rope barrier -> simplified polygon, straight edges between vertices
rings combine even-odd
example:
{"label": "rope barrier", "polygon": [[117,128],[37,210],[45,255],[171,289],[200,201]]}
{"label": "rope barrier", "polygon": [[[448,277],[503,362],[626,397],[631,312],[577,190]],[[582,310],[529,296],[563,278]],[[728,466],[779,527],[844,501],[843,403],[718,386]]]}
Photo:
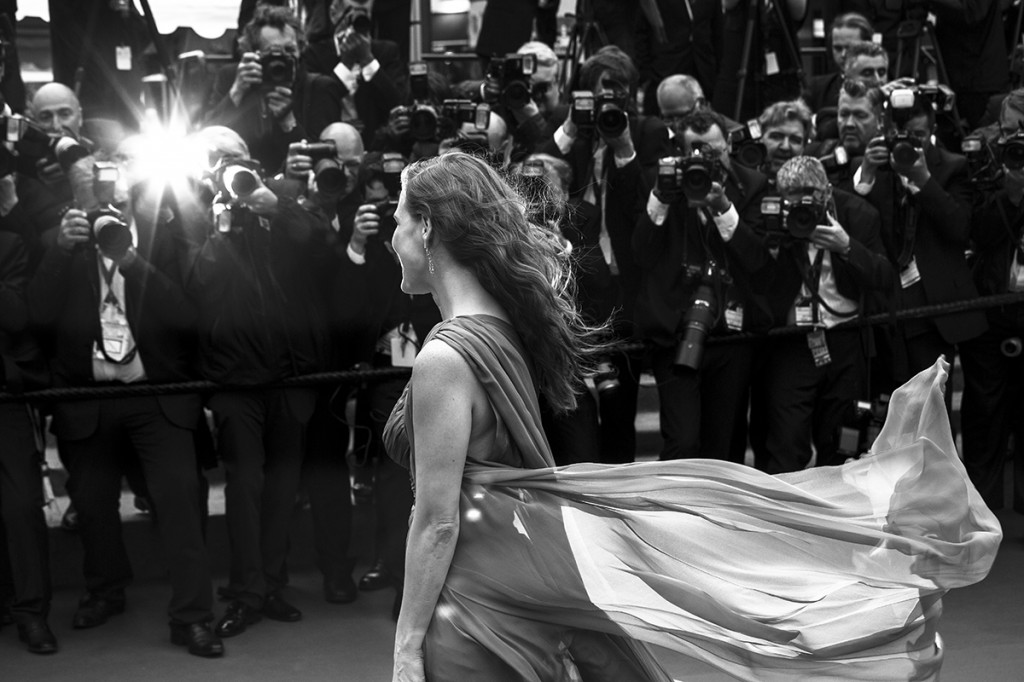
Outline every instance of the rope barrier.
{"label": "rope barrier", "polygon": [[[409,377],[411,370],[404,367],[391,367],[325,372],[292,377],[271,383],[255,385],[229,385],[203,380],[163,383],[138,383],[113,386],[85,386],[54,388],[21,393],[0,392],[0,403],[13,402],[46,402],[193,393],[231,392],[278,388],[291,388],[352,383],[371,383],[392,379]],[[834,329],[847,329],[891,323],[895,320],[919,319],[993,308],[1024,303],[1024,293],[1009,293],[956,302],[919,307],[861,317],[839,325]],[[725,336],[708,337],[708,344],[744,342],[752,340],[807,333],[807,326],[786,326],[772,329],[765,333],[742,333]],[[638,342],[623,345],[624,351],[641,350],[646,347]]]}

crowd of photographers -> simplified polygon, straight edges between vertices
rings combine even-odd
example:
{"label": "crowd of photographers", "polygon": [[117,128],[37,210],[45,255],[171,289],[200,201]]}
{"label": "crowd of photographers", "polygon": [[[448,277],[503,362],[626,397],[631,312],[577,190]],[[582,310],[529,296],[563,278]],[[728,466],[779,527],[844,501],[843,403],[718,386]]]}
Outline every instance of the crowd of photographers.
{"label": "crowd of photographers", "polygon": [[[0,386],[5,391],[156,384],[204,378],[224,388],[203,394],[142,390],[130,396],[56,401],[42,406],[0,401],[0,492],[7,612],[30,652],[51,654],[58,646],[47,622],[50,592],[39,456],[46,414],[65,470],[74,514],[65,519],[83,540],[85,588],[72,627],[95,628],[124,610],[131,569],[121,536],[118,506],[124,477],[154,518],[169,566],[171,641],[200,656],[221,656],[224,638],[240,635],[264,617],[292,623],[303,615],[285,596],[290,515],[303,486],[308,496],[325,600],[347,604],[362,590],[394,588],[396,614],[402,589],[406,525],[413,498],[407,473],[382,451],[383,426],[404,385],[402,378],[337,386],[281,385],[287,379],[325,371],[409,366],[439,314],[430,299],[405,295],[390,242],[404,165],[454,148],[485,156],[522,189],[533,215],[574,255],[579,302],[595,325],[608,320],[623,349],[608,353],[574,413],[542,415],[558,463],[633,461],[639,376],[649,370],[657,380],[663,459],[709,457],[743,463],[750,447],[757,467],[772,474],[841,463],[865,450],[885,413],[885,394],[939,358],[961,354],[964,384],[961,425],[966,468],[992,508],[1002,506],[1002,466],[1013,426],[1021,422],[1023,303],[898,320],[899,311],[1024,291],[1024,89],[1002,97],[996,124],[966,138],[963,156],[935,141],[936,122],[955,102],[948,87],[888,77],[888,53],[874,43],[845,39],[872,29],[863,17],[840,16],[833,33],[840,76],[811,82],[806,98],[772,103],[755,119],[737,124],[711,109],[696,78],[672,73],[652,89],[659,115],[637,114],[639,74],[632,57],[617,47],[604,47],[580,65],[565,92],[552,48],[536,41],[490,62],[483,80],[450,83],[421,63],[401,64],[397,45],[372,38],[366,12],[336,1],[329,12],[334,34],[306,44],[298,20],[286,8],[259,6],[240,36],[241,61],[223,70],[211,87],[199,130],[162,146],[145,134],[89,141],[75,92],[54,82],[36,90],[25,118],[6,112],[7,144],[0,149]],[[204,534],[207,489],[203,469],[224,467],[230,568],[219,619]],[[348,452],[373,474],[375,563],[356,583],[349,552],[352,516]],[[860,317],[889,312],[886,325],[857,325]],[[1024,486],[1018,486],[1015,507],[1024,512]]]}

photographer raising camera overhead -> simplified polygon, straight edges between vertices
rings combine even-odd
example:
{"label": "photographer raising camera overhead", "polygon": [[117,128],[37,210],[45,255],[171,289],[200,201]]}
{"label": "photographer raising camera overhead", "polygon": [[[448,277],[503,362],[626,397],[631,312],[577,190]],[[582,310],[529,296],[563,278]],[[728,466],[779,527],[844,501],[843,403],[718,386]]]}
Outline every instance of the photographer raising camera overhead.
{"label": "photographer raising camera overhead", "polygon": [[[854,174],[855,191],[868,199],[882,216],[882,236],[890,260],[899,275],[895,304],[901,309],[975,299],[978,294],[964,255],[970,234],[971,211],[966,158],[938,147],[933,140],[936,112],[951,108],[953,95],[946,87],[895,81],[883,87],[883,132],[868,143],[861,166]],[[980,335],[986,328],[985,314],[979,310],[921,319],[907,319],[898,324],[889,385],[877,387],[886,393],[933,363],[940,353],[952,362],[955,345]],[[947,409],[951,408],[951,391],[946,392]]]}
{"label": "photographer raising camera overhead", "polygon": [[733,273],[722,235],[731,234],[739,222],[760,223],[760,198],[767,187],[767,177],[755,170],[732,163],[725,121],[716,113],[699,109],[675,120],[674,132],[680,155],[661,158],[657,182],[647,201],[647,211],[639,218],[631,243],[642,271],[641,290],[637,302],[637,324],[642,337],[651,345],[653,371],[658,383],[661,431],[666,442],[660,459],[703,457],[742,462],[746,447],[746,413],[753,344],[721,344],[704,347],[708,336],[756,329],[767,313],[757,312],[746,281]]}
{"label": "photographer raising camera overhead", "polygon": [[218,74],[212,97],[212,106],[205,122],[209,125],[222,125],[234,129],[246,143],[253,158],[270,173],[278,172],[285,159],[289,143],[301,140],[332,122],[342,120],[342,101],[346,92],[340,80],[332,75],[309,74],[299,60],[302,41],[301,25],[291,10],[284,7],[260,6],[244,29],[240,42],[243,52],[238,66],[225,68]]}

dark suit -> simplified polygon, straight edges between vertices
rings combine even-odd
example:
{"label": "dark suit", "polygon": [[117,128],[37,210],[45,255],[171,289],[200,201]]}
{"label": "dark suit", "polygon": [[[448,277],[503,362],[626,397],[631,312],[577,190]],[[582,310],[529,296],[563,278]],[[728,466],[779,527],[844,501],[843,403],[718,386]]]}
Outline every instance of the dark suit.
{"label": "dark suit", "polygon": [[[593,219],[582,226],[591,231],[581,236],[587,244],[597,245],[599,241],[602,213],[618,272],[611,276],[599,307],[618,310],[615,320],[616,333],[623,339],[634,336],[635,303],[640,287],[641,271],[633,256],[632,235],[638,216],[654,183],[658,160],[671,153],[667,129],[658,118],[630,116],[629,127],[637,157],[619,169],[609,147],[602,153],[604,183],[597,183],[594,176],[596,141],[584,135],[577,137],[564,156],[552,139],[545,151],[566,159],[574,172],[569,196],[573,202],[584,202],[589,187],[594,189]],[[617,353],[610,359],[616,366],[621,387],[614,395],[604,395],[600,401],[602,462],[633,461],[636,445],[635,419],[640,358]]]}
{"label": "dark suit", "polygon": [[[895,280],[895,303],[900,309],[975,299],[978,294],[964,255],[969,239],[971,215],[965,158],[933,146],[925,154],[931,178],[916,195],[905,189],[898,175],[888,169],[879,169],[868,199],[882,215],[882,236],[889,259],[900,273],[911,255],[915,261],[920,274],[920,282],[907,288],[901,287],[899,278]],[[944,354],[952,362],[955,345],[980,335],[988,327],[982,311],[969,311],[925,319],[907,320],[897,326],[892,385],[880,388],[891,390],[934,363],[939,354]],[[947,391],[947,406],[951,398]]]}
{"label": "dark suit", "polygon": [[[751,409],[763,414],[767,433],[763,445],[754,443],[758,467],[772,473],[800,470],[810,461],[812,440],[817,451],[819,465],[837,464],[838,430],[851,412],[854,401],[865,398],[866,361],[870,346],[869,331],[834,327],[824,332],[832,361],[823,367],[816,367],[805,334],[769,338],[764,348],[764,367]],[[870,310],[870,295],[891,290],[894,271],[884,255],[878,212],[860,198],[834,189],[836,217],[850,237],[850,252],[845,257],[832,252],[829,256],[836,290],[843,298],[857,303],[860,314]],[[807,241],[783,241],[774,255],[770,243],[741,222],[728,246],[740,267],[747,272],[755,289],[767,292],[769,308],[776,327],[788,324],[790,311],[805,282],[805,274],[810,264]]]}
{"label": "dark suit", "polygon": [[[120,601],[132,571],[121,539],[118,509],[123,461],[130,456],[137,457],[142,466],[169,565],[173,592],[169,612],[172,621],[188,624],[211,619],[212,595],[210,568],[201,527],[200,488],[193,437],[202,413],[198,395],[163,395],[151,397],[61,402],[53,406],[53,427],[75,483],[70,495],[79,513],[85,558],[85,575],[88,591],[102,597]],[[184,294],[181,283],[184,252],[179,221],[159,222],[137,220],[138,258],[124,269],[125,313],[148,381],[163,382],[193,379],[195,308]],[[56,340],[52,366],[55,386],[93,385],[93,348],[99,335],[100,284],[96,250],[82,247],[70,252],[55,244],[47,251],[28,289],[33,320],[47,329]]]}
{"label": "dark suit", "polygon": [[[353,122],[341,117],[342,111],[336,121],[352,122],[360,131],[365,145],[369,146],[377,130],[388,122],[391,109],[407,100],[408,80],[407,65],[399,59],[399,46],[392,41],[372,40],[371,52],[380,64],[379,70],[369,82],[359,76],[359,84],[353,97],[358,120]],[[332,38],[307,45],[302,58],[306,69],[312,74],[321,74],[334,80],[343,98],[350,94],[346,86],[334,75],[333,70],[339,60]],[[310,129],[310,135],[318,136],[322,128],[315,130]]]}
{"label": "dark suit", "polygon": [[[1018,440],[1024,412],[1024,355],[1008,356],[1003,349],[1008,340],[1024,338],[1024,303],[987,309],[989,329],[978,337],[961,343],[959,348],[963,367],[964,386],[961,413],[964,464],[970,477],[990,508],[1003,508],[1005,459],[1010,433],[1016,431]],[[1013,262],[1024,263],[1019,247],[1024,229],[1024,212],[1011,202],[1004,189],[990,196],[974,213],[972,236],[976,252],[976,260],[973,269],[979,292],[984,296],[1009,293]],[[1024,513],[1024,451],[1018,441],[1013,462],[1013,509]],[[1015,282],[1012,290],[1020,291]]]}
{"label": "dark suit", "polygon": [[[10,567],[13,592],[10,610],[16,620],[47,616],[51,598],[48,539],[44,514],[40,460],[41,454],[36,438],[34,409],[25,403],[0,401],[0,546],[0,574]],[[20,240],[12,234],[0,232],[0,391],[18,392],[42,387],[48,379],[44,360],[34,340],[28,333],[29,315],[24,291],[29,279],[28,255]]]}
{"label": "dark suit", "polygon": [[[732,266],[729,253],[713,220],[704,212],[704,220],[696,209],[687,207],[685,199],[670,206],[664,224],[656,227],[645,210],[640,217],[633,238],[634,253],[643,271],[642,289],[637,301],[637,324],[641,336],[651,344],[653,369],[658,383],[661,431],[664,441],[661,459],[700,457],[742,462],[746,447],[746,418],[753,353],[753,344],[708,344],[699,371],[678,370],[673,366],[677,344],[683,331],[682,324],[700,280],[693,275],[713,261],[724,274],[718,276],[713,289],[718,300],[717,321],[712,336],[731,334],[725,319],[725,308],[742,309],[744,331],[756,329],[765,318],[741,270]],[[760,172],[734,165],[725,186],[726,194],[739,215],[740,220],[751,226],[760,223],[760,200],[769,182]]]}
{"label": "dark suit", "polygon": [[709,102],[713,97],[718,72],[717,51],[715,41],[721,10],[717,3],[690,2],[689,7],[680,1],[658,0],[656,4],[665,26],[667,43],[659,43],[647,18],[643,16],[638,23],[635,60],[642,83],[646,83],[644,113],[648,115],[658,114],[656,92],[658,84],[666,77],[675,74],[690,74],[698,80]]}

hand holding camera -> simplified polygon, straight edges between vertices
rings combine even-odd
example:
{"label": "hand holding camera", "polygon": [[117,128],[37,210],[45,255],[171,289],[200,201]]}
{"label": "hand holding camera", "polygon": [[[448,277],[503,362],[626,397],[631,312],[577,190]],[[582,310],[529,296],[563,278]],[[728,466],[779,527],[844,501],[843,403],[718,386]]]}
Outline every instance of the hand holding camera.
{"label": "hand holding camera", "polygon": [[293,103],[292,90],[288,87],[279,85],[268,91],[264,99],[267,109],[273,118],[282,121],[292,112]]}
{"label": "hand holding camera", "polygon": [[878,136],[871,139],[866,147],[861,166],[862,179],[868,182],[873,182],[878,169],[885,166],[889,163],[889,150],[884,136]]}
{"label": "hand holding camera", "polygon": [[850,237],[845,230],[831,214],[826,213],[827,225],[823,224],[816,226],[809,236],[809,241],[820,249],[824,249],[844,255],[850,252]]}
{"label": "hand holding camera", "polygon": [[229,94],[235,105],[239,106],[245,94],[252,88],[260,85],[263,80],[263,72],[259,54],[252,52],[244,52],[236,71],[235,80],[231,87]]}
{"label": "hand holding camera", "polygon": [[930,173],[928,169],[923,148],[918,147],[913,149],[917,154],[910,154],[908,149],[901,154],[894,151],[890,156],[890,162],[894,171],[905,178],[920,189],[930,178]]}
{"label": "hand holding camera", "polygon": [[65,212],[62,218],[57,239],[57,245],[67,251],[71,251],[78,246],[90,242],[91,229],[86,212],[76,208],[71,208]]}
{"label": "hand holding camera", "polygon": [[378,234],[380,227],[380,217],[377,213],[377,204],[363,204],[357,210],[354,222],[353,232],[349,244],[354,252],[361,255],[365,253],[368,239]]}
{"label": "hand holding camera", "polygon": [[335,42],[340,61],[348,68],[352,69],[357,65],[364,67],[371,63],[374,59],[371,48],[371,42],[369,37],[349,27],[335,37]]}
{"label": "hand holding camera", "polygon": [[409,134],[411,127],[411,115],[408,107],[402,106],[397,106],[391,109],[387,126],[389,135],[395,138],[402,138]]}
{"label": "hand holding camera", "polygon": [[307,142],[303,141],[289,144],[285,165],[285,176],[290,179],[304,181],[308,178],[308,174],[313,168],[313,158],[306,153]]}

